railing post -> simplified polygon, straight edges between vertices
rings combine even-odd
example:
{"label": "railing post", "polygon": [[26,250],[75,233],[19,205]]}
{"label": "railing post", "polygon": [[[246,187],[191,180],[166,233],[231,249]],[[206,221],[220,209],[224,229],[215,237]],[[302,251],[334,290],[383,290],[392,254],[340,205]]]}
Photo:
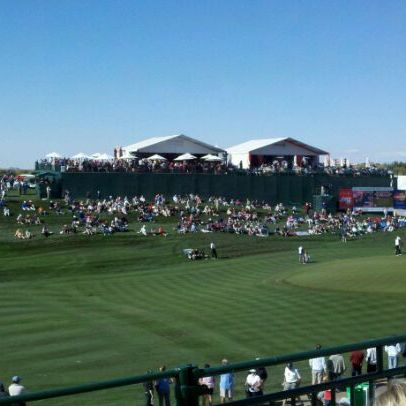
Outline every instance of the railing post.
{"label": "railing post", "polygon": [[199,406],[199,395],[201,391],[199,387],[198,382],[193,373],[193,371],[198,367],[190,364],[180,368],[176,384],[175,393],[176,398],[177,406]]}
{"label": "railing post", "polygon": [[384,346],[380,345],[376,347],[377,363],[377,372],[382,372],[384,368],[383,367],[384,362],[383,355],[383,347]]}

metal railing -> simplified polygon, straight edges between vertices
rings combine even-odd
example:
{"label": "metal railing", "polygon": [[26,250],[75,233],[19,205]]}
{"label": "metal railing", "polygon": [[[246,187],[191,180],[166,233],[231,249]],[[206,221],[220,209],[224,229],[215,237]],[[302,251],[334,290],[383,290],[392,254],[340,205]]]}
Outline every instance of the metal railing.
{"label": "metal railing", "polygon": [[380,379],[406,374],[406,366],[390,369],[384,369],[384,346],[406,342],[406,335],[400,335],[371,340],[334,347],[243,362],[210,368],[199,368],[194,365],[188,365],[163,372],[152,373],[136,376],[100,382],[86,384],[78,386],[23,394],[0,399],[0,405],[5,405],[21,401],[34,401],[74,395],[149,382],[163,378],[173,378],[175,383],[175,397],[178,406],[198,406],[200,396],[207,393],[207,388],[199,384],[199,378],[243,371],[259,367],[268,367],[325,356],[350,352],[356,350],[362,350],[375,347],[377,355],[377,365],[376,372],[326,382],[321,384],[305,386],[294,389],[270,393],[262,396],[254,397],[228,402],[229,406],[236,405],[271,404],[275,401],[285,399],[290,399],[292,405],[296,404],[295,399],[301,395],[308,395],[312,405],[317,405],[317,395],[320,391],[331,390],[332,399],[331,404],[336,405],[336,388],[349,387],[351,404],[354,404],[355,394],[354,388],[358,384],[368,382],[369,386],[369,397],[373,400],[375,382]]}

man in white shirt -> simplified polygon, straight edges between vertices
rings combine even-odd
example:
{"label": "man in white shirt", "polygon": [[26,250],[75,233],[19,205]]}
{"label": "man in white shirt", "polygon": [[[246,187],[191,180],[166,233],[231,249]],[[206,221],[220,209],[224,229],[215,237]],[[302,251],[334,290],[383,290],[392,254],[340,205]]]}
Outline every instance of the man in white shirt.
{"label": "man in white shirt", "polygon": [[394,345],[385,346],[385,351],[388,355],[388,369],[398,368],[398,355],[399,355],[401,351],[401,347],[399,343],[398,343]]}
{"label": "man in white shirt", "polygon": [[[301,379],[298,369],[294,368],[292,363],[290,361],[285,368],[284,375],[283,389],[286,390],[290,390],[299,387]],[[282,406],[285,406],[286,402],[286,399],[284,399]],[[297,398],[297,402],[299,405],[300,401],[300,397]]]}
{"label": "man in white shirt", "polygon": [[374,347],[367,349],[366,357],[367,367],[367,373],[371,373],[376,372],[377,368],[377,361],[376,348]]}
{"label": "man in white shirt", "polygon": [[247,389],[246,390],[247,397],[249,397],[262,396],[262,392],[261,388],[262,384],[262,381],[256,371],[256,369],[251,369],[249,374],[246,379],[245,385]]}
{"label": "man in white shirt", "polygon": [[[324,373],[326,370],[326,362],[324,357],[318,357],[309,360],[309,364],[311,368],[312,372],[312,385],[322,383]],[[318,344],[316,347],[316,350],[320,350],[322,346]]]}
{"label": "man in white shirt", "polygon": [[299,259],[299,263],[304,263],[304,250],[303,246],[299,246],[298,251]]}
{"label": "man in white shirt", "polygon": [[[20,385],[21,378],[18,376],[14,376],[12,379],[12,384],[9,386],[8,391],[10,396],[15,396],[22,395],[25,391],[25,390],[24,386]],[[25,403],[24,402],[21,402],[17,403],[12,403],[15,405],[25,405]]]}
{"label": "man in white shirt", "polygon": [[400,237],[401,236],[397,236],[395,239],[395,255],[398,256],[402,255],[401,251],[401,247],[402,241]]}

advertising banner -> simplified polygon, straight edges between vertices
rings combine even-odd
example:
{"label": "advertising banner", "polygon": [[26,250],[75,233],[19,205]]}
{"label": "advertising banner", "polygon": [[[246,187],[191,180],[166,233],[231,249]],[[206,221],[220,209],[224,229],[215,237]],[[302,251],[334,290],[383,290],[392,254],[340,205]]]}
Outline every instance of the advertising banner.
{"label": "advertising banner", "polygon": [[353,193],[352,189],[340,189],[339,192],[339,210],[343,210],[352,209],[353,207]]}
{"label": "advertising banner", "polygon": [[393,208],[396,209],[406,210],[406,191],[404,190],[397,190],[393,192]]}
{"label": "advertising banner", "polygon": [[393,207],[393,192],[392,188],[378,187],[363,187],[358,188],[352,188],[353,196],[353,204],[355,209],[370,212],[378,211],[391,210]]}

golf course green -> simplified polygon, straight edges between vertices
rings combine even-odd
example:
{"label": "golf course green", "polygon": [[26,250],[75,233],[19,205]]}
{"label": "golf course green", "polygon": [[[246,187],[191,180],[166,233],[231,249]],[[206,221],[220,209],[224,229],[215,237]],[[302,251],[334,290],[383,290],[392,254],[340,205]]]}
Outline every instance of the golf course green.
{"label": "golf course green", "polygon": [[[36,391],[141,374],[165,364],[169,369],[186,363],[218,365],[223,357],[233,362],[312,349],[318,343],[328,346],[405,333],[406,295],[406,255],[394,257],[394,233],[379,232],[342,243],[338,235],[295,237],[272,236],[264,238],[222,233],[194,233],[179,235],[174,231],[175,219],[158,218],[153,227],[164,224],[169,236],[142,236],[136,232],[141,226],[135,214],[129,214],[129,232],[110,235],[59,235],[60,227],[69,221],[71,214],[51,214],[45,219],[54,235],[46,239],[40,234],[41,226],[29,226],[35,237],[30,240],[17,240],[14,236],[20,197],[11,196],[12,217],[0,217],[0,333],[2,348],[0,380],[8,384],[13,375],[20,375],[27,390]],[[141,385],[40,402],[51,405],[142,405],[143,391]],[[219,260],[190,261],[181,253],[184,248],[201,248],[207,251],[212,240],[216,243]],[[272,368],[266,390],[280,390],[284,366]],[[311,263],[299,265],[297,249],[302,244],[311,254]],[[309,382],[308,364],[303,363],[299,366],[304,382]],[[237,377],[237,396],[243,396],[243,375]],[[406,241],[406,229],[396,232]],[[38,205],[47,206],[47,202],[33,201]]]}

